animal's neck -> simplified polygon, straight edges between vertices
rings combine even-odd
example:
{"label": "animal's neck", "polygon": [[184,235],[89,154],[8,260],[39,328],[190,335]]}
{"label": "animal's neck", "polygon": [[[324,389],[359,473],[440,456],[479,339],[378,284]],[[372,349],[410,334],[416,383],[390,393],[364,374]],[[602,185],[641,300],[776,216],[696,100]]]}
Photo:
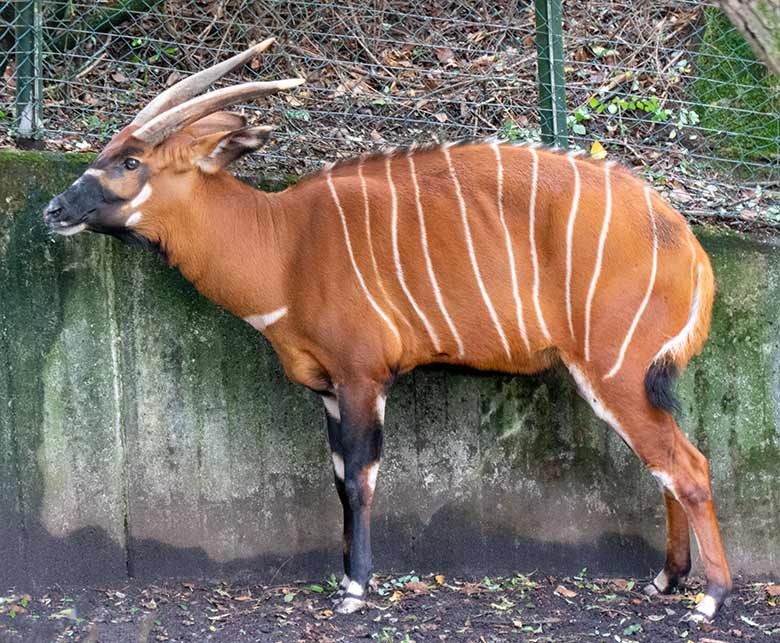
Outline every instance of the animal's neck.
{"label": "animal's neck", "polygon": [[189,211],[181,215],[180,223],[175,230],[162,231],[160,242],[170,264],[179,268],[182,273],[205,296],[240,317],[267,313],[284,306],[283,279],[285,263],[281,251],[285,246],[281,234],[283,213],[273,206],[274,195],[261,192],[239,181],[226,172],[204,178],[197,189]]}

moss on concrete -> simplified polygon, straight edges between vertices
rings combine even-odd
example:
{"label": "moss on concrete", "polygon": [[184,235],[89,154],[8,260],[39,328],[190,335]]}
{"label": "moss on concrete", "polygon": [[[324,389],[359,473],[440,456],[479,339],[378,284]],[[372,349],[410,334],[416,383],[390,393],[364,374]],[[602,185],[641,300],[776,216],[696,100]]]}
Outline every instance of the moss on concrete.
{"label": "moss on concrete", "polygon": [[[89,558],[110,575],[122,575],[128,567],[140,575],[214,573],[257,561],[296,559],[334,569],[338,562],[339,508],[332,486],[321,410],[315,397],[287,382],[271,349],[248,325],[210,304],[158,258],[96,236],[49,240],[39,214],[50,195],[70,183],[90,159],[25,153],[1,153],[0,172],[14,179],[0,182],[0,395],[11,406],[0,417],[0,512],[15,519],[0,522],[0,554],[27,560],[27,572],[11,569],[13,575],[78,574],[83,545],[75,536],[98,531],[106,538],[89,541]],[[380,567],[440,567],[476,573],[540,567],[649,573],[660,561],[665,521],[656,484],[622,442],[581,402],[566,374],[558,369],[534,378],[460,374],[431,367],[401,380],[389,399],[384,460],[377,493],[375,539]],[[700,228],[697,233],[712,256],[718,287],[711,340],[680,381],[683,429],[710,457],[725,539],[735,568],[753,572],[776,571],[780,537],[780,333],[777,322],[780,297],[780,249],[777,244]]]}

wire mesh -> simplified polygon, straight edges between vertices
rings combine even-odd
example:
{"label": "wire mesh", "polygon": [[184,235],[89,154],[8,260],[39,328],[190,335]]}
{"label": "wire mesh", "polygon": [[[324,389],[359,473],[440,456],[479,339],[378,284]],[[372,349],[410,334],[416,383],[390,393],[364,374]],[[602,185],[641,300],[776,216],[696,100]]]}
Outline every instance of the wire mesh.
{"label": "wire mesh", "polygon": [[[42,123],[39,133],[49,148],[96,151],[152,97],[182,76],[209,65],[272,33],[279,39],[275,47],[223,82],[305,76],[305,87],[245,107],[251,121],[276,125],[276,144],[251,159],[241,172],[277,176],[300,174],[330,160],[388,146],[435,140],[499,136],[515,140],[540,139],[540,109],[536,80],[535,14],[532,1],[411,0],[366,2],[294,0],[20,0],[0,10],[0,67],[5,81],[0,89],[0,145],[11,144],[20,46],[18,19],[32,2],[42,3]],[[723,218],[733,223],[780,224],[780,80],[770,77],[735,30],[711,3],[691,0],[596,0],[585,3],[563,2],[564,55],[563,63],[568,109],[566,116],[570,143],[589,150],[596,140],[610,156],[638,168],[692,218]]]}

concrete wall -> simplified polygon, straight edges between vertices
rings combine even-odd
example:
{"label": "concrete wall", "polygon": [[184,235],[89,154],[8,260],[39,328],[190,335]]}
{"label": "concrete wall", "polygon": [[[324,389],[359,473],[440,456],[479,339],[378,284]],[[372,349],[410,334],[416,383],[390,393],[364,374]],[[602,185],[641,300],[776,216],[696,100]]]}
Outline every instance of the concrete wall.
{"label": "concrete wall", "polygon": [[[44,232],[39,213],[50,195],[66,186],[83,168],[82,158],[0,152],[0,586],[141,576],[249,573],[260,577],[317,576],[339,569],[340,508],[333,490],[321,410],[311,394],[288,383],[267,343],[245,324],[211,305],[156,257],[95,235],[52,241]],[[426,570],[479,574],[533,569],[645,574],[661,565],[665,520],[657,486],[619,439],[592,415],[561,371],[524,379],[424,370],[405,378],[388,400],[386,447],[375,510],[375,559],[380,570]],[[681,380],[682,426],[710,459],[725,540],[735,569],[756,574],[780,574],[780,244],[699,229],[698,234],[713,257],[719,288],[711,342]]]}

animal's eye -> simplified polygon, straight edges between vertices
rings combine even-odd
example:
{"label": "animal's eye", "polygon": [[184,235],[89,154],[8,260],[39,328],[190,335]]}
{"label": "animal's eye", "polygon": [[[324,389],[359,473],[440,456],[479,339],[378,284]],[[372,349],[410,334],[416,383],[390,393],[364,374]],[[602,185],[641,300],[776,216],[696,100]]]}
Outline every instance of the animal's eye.
{"label": "animal's eye", "polygon": [[124,160],[123,166],[128,170],[133,170],[137,169],[141,162],[135,158],[129,157]]}

